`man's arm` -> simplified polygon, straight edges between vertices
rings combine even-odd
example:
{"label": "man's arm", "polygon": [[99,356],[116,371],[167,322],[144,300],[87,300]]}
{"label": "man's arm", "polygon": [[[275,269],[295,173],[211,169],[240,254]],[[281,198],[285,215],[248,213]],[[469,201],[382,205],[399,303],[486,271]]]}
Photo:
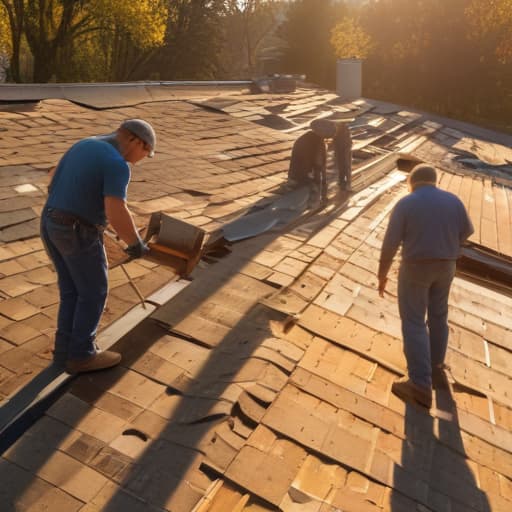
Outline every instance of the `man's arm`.
{"label": "man's arm", "polygon": [[109,222],[116,232],[119,237],[129,246],[139,243],[140,239],[139,235],[137,231],[131,214],[124,199],[112,196],[105,196],[104,201],[106,215]]}
{"label": "man's arm", "polygon": [[403,239],[404,229],[404,217],[398,203],[392,212],[382,245],[379,263],[378,276],[379,285],[378,286],[379,295],[383,298],[387,282],[387,275],[391,266],[394,257]]}

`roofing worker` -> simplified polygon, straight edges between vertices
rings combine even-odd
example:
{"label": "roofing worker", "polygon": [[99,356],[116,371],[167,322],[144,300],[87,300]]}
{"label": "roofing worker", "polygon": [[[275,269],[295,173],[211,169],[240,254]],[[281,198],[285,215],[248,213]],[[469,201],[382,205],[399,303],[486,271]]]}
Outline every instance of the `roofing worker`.
{"label": "roofing worker", "polygon": [[351,191],[352,159],[352,140],[349,128],[346,123],[336,123],[336,132],[333,138],[333,143],[335,154],[336,164],[338,171],[338,183],[341,189],[347,191]]}
{"label": "roofing worker", "polygon": [[112,367],[120,362],[122,355],[111,351],[99,351],[94,340],[108,293],[108,265],[103,243],[103,230],[108,221],[118,235],[127,245],[126,251],[131,258],[142,257],[148,249],[139,236],[126,202],[128,185],[130,178],[130,164],[135,164],[147,156],[153,157],[156,141],[156,136],[150,124],[140,119],[132,119],[123,122],[115,132],[108,135],[86,138],[73,145],[64,155],[57,166],[49,188],[49,196],[42,213],[41,224],[41,236],[47,252],[57,271],[60,298],[54,354],[54,364],[65,367],[68,372],[75,373]]}
{"label": "roofing worker", "polygon": [[402,243],[402,258],[398,279],[398,300],[405,354],[409,376],[394,383],[391,391],[401,399],[410,400],[428,408],[432,402],[432,381],[437,382],[445,375],[443,370],[448,340],[448,297],[455,270],[460,247],[473,232],[473,227],[463,204],[454,194],[436,188],[437,174],[435,168],[421,163],[413,169],[409,177],[410,194],[401,199],[393,209],[382,247],[378,275],[380,297],[384,295],[388,272],[398,248]]}
{"label": "roofing worker", "polygon": [[338,175],[338,183],[341,189],[347,191],[351,191],[352,157],[352,141],[349,128],[345,122],[338,122],[327,119],[318,119],[311,122],[311,130],[317,135],[323,139],[332,139],[332,145],[334,149],[335,163]]}
{"label": "roofing worker", "polygon": [[288,177],[289,182],[301,186],[312,183],[316,184],[320,187],[321,199],[324,200],[327,194],[326,171],[326,149],[324,139],[313,131],[307,131],[296,140],[292,148]]}

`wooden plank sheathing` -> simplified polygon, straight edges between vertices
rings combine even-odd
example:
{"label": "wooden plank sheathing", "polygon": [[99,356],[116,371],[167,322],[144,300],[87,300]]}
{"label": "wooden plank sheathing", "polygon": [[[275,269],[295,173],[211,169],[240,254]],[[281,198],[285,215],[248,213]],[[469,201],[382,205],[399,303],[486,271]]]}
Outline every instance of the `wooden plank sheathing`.
{"label": "wooden plank sheathing", "polygon": [[450,182],[448,187],[445,189],[448,191],[456,195],[456,196],[460,196],[460,189],[462,184],[463,178],[463,176],[458,174],[453,174]]}
{"label": "wooden plank sheathing", "polygon": [[[395,377],[390,372],[380,367],[378,373],[368,383],[363,393],[338,385],[310,364],[307,368],[299,367],[291,376],[290,383],[304,391],[336,407],[349,412],[355,416],[403,440],[407,438],[407,426],[404,422],[402,415],[406,409],[403,404],[390,395],[390,386]],[[491,425],[489,421],[469,410],[460,407],[458,402],[458,418],[460,429],[472,436],[477,437],[491,445],[512,454],[512,435],[509,429],[504,427]],[[416,422],[419,429],[431,429],[430,420],[419,415],[411,415],[408,421],[412,423]],[[438,436],[438,440],[455,450],[464,453],[460,444],[457,440],[450,437],[442,438]],[[342,357],[343,352],[338,349],[337,361]],[[440,417],[437,421],[441,423],[443,417],[441,412]],[[376,394],[377,389],[381,391],[380,395]],[[458,391],[454,398],[459,399]],[[438,414],[435,409],[430,413]],[[331,356],[336,354],[331,351]]]}
{"label": "wooden plank sheathing", "polygon": [[473,223],[474,229],[474,233],[469,240],[481,245],[482,242],[482,216],[483,190],[483,180],[480,178],[474,178],[472,182],[468,213]]}
{"label": "wooden plank sheathing", "polygon": [[[482,289],[482,293],[479,292],[480,287],[456,278],[450,297],[450,309],[449,318],[451,329],[450,344],[462,352],[469,353],[475,360],[484,361],[481,351],[481,340],[484,338],[491,344],[502,348],[498,352],[505,355],[510,353],[512,340],[507,337],[507,331],[503,326],[507,325],[512,312],[510,299],[499,294]],[[397,317],[397,308],[396,303],[377,299],[375,274],[353,265],[347,263],[335,277],[330,282],[324,291],[336,293],[343,301],[338,304],[358,304],[363,307],[368,308],[367,304],[376,300],[381,312],[392,317]],[[325,309],[337,312],[334,308],[329,306],[328,299],[321,295],[315,303]],[[479,347],[477,351],[469,351],[474,337],[474,346]],[[471,330],[471,326],[477,331]]]}
{"label": "wooden plank sheathing", "polygon": [[495,184],[493,188],[496,206],[497,220],[498,244],[498,251],[508,256],[512,256],[512,203],[507,196],[507,191],[504,186]]}
{"label": "wooden plank sheathing", "polygon": [[444,190],[448,190],[449,188],[454,175],[451,173],[444,171],[439,171],[438,174],[438,187]]}
{"label": "wooden plank sheathing", "polygon": [[477,158],[486,164],[491,165],[505,165],[509,163],[512,157],[512,152],[510,148],[497,143],[471,137],[463,136],[454,147],[459,150],[473,154]]}
{"label": "wooden plank sheathing", "polygon": [[[500,293],[489,290],[484,287],[462,280],[464,279],[455,278],[449,301],[450,305],[467,313],[471,314],[474,318],[483,320],[486,324],[492,324],[506,328],[510,325],[510,320],[512,313],[512,299]],[[509,345],[503,347],[512,350],[512,341],[511,339]],[[491,337],[488,341],[494,342]]]}
{"label": "wooden plank sheathing", "polygon": [[[405,363],[402,352],[400,323],[397,313],[393,313],[394,306],[389,310],[381,309],[379,316],[376,320],[369,302],[360,294],[354,301],[354,305],[348,310],[347,317],[353,320],[388,336],[390,343],[394,350],[386,350],[383,357],[379,354],[372,354],[375,344],[371,348],[358,345],[351,345],[353,338],[344,337],[342,327],[346,320],[317,306],[310,306],[300,318],[299,324],[312,332],[331,340],[336,343],[356,350],[360,353],[366,353],[376,361],[400,373],[405,373]],[[503,367],[487,368],[482,364],[467,356],[467,352],[458,352],[449,348],[447,358],[448,364],[456,368],[453,373],[456,380],[489,396],[503,405],[512,406],[512,397],[507,387],[512,385],[512,380],[508,375],[499,371]]]}
{"label": "wooden plank sheathing", "polygon": [[499,250],[498,242],[497,219],[497,214],[494,194],[492,184],[490,179],[484,179],[483,195],[482,199],[481,236],[481,244],[495,251]]}
{"label": "wooden plank sheathing", "polygon": [[[454,351],[449,346],[447,354],[447,363],[454,368],[453,375],[457,381],[492,397],[498,402],[508,406],[512,406],[512,395],[509,390],[512,385],[512,380],[507,373],[502,373],[503,366],[487,368],[484,363],[480,363],[469,356],[467,351],[461,352]],[[353,307],[348,311],[347,316],[367,326],[375,329],[397,340],[401,338],[400,321],[396,312],[381,309],[378,319],[372,314],[372,309],[369,302],[360,295],[355,299]],[[508,353],[508,358],[509,362],[511,358]]]}
{"label": "wooden plank sheathing", "polygon": [[473,179],[472,176],[466,176],[468,175],[462,177],[462,182],[460,186],[459,197],[463,203],[465,207],[468,212],[473,223],[473,224],[477,221],[471,215],[470,209],[471,191],[473,183]]}

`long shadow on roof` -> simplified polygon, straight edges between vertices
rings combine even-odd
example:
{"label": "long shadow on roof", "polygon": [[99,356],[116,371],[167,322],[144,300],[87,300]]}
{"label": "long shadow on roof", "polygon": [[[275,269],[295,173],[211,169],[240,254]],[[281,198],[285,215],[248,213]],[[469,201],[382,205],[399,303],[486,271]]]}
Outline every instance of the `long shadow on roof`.
{"label": "long shadow on roof", "polygon": [[407,404],[405,418],[405,437],[401,449],[401,460],[399,464],[395,463],[392,482],[393,492],[391,499],[391,512],[403,512],[415,509],[415,502],[424,505],[430,510],[441,510],[490,512],[491,510],[486,494],[478,488],[476,477],[468,465],[458,420],[456,405],[448,385],[436,391],[436,403],[439,413],[438,420],[419,411],[416,406]]}
{"label": "long shadow on roof", "polygon": [[[170,498],[183,499],[175,494],[190,467],[197,467],[197,457],[201,450],[200,445],[217,421],[230,412],[215,413],[214,404],[227,402],[221,396],[232,382],[233,378],[265,339],[272,336],[269,324],[270,320],[283,320],[283,315],[258,304],[259,297],[254,297],[254,303],[211,351],[201,370],[191,380],[185,373],[166,382],[152,376],[152,367],[145,372],[143,366],[138,366],[136,371],[167,388],[163,395],[178,397],[173,410],[165,420],[165,426],[156,438],[147,440],[147,447],[140,457],[131,460],[105,443],[84,435],[71,448],[72,455],[122,486],[102,509],[109,512],[126,508],[128,498],[122,487],[157,507],[169,507]],[[31,479],[26,475],[25,483],[8,489],[3,501],[13,506],[26,498],[35,475],[69,436],[70,430],[84,419],[90,408],[78,406],[64,409],[66,425],[46,415],[22,436],[5,454],[9,460],[31,472]],[[177,324],[195,311],[234,277],[246,264],[280,235],[272,233],[239,244],[231,256],[204,271],[182,292],[165,307],[172,316],[172,324]],[[99,400],[130,370],[130,366],[141,360],[153,344],[170,333],[159,324],[147,319],[112,348],[123,353],[125,367],[78,377],[69,392],[92,405]],[[269,363],[278,381],[287,379],[286,372]],[[11,468],[3,463],[0,467],[0,479],[8,478]],[[253,278],[243,277],[254,282],[260,293],[265,285]],[[134,433],[145,438],[143,426]],[[76,510],[70,503],[67,510]]]}

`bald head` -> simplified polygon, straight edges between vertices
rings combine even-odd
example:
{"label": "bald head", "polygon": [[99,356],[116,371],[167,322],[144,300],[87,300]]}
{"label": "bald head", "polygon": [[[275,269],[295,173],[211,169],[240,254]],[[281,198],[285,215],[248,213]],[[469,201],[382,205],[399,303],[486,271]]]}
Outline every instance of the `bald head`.
{"label": "bald head", "polygon": [[429,165],[425,164],[419,164],[413,168],[409,175],[408,182],[412,191],[421,186],[428,185],[436,185],[437,181],[437,172],[435,168]]}

